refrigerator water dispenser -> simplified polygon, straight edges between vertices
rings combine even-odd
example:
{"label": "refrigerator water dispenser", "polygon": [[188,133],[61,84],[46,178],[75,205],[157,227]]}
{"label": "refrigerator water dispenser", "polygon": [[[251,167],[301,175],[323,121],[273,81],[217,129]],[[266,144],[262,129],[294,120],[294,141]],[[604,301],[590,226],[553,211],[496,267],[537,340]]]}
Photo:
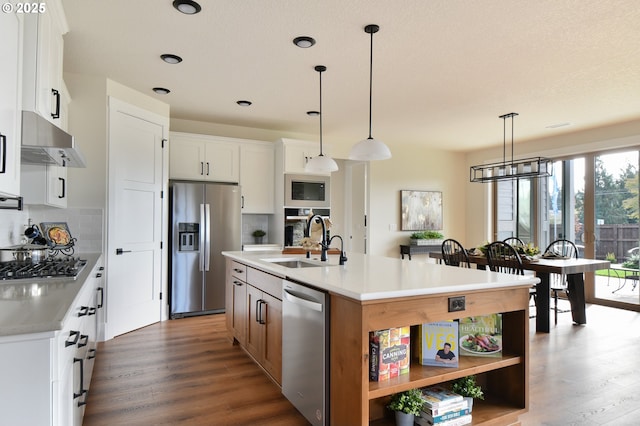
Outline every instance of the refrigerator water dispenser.
{"label": "refrigerator water dispenser", "polygon": [[189,223],[179,222],[178,225],[178,239],[179,243],[178,248],[179,251],[199,251],[199,223]]}

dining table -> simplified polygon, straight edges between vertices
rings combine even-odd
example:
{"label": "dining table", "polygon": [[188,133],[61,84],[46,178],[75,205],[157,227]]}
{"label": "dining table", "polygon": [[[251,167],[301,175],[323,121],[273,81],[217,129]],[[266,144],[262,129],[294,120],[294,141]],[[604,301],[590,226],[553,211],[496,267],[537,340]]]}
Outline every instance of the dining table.
{"label": "dining table", "polygon": [[[584,284],[584,273],[610,268],[610,262],[605,260],[578,258],[545,258],[541,257],[532,259],[522,259],[523,270],[533,271],[540,281],[536,286],[536,331],[548,333],[550,329],[550,274],[566,275],[567,279],[567,297],[570,303],[573,322],[581,325],[586,323],[586,306]],[[470,263],[475,264],[478,269],[486,269],[488,262],[486,255],[471,252],[469,256]],[[430,252],[428,256],[442,263],[443,257],[441,252]]]}

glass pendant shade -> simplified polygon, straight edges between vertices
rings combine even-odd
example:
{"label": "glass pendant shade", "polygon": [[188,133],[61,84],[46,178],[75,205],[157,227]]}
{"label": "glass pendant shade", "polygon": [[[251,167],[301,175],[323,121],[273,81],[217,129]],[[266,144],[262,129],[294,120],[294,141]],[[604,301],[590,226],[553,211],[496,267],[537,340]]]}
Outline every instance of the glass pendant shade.
{"label": "glass pendant shade", "polygon": [[392,157],[390,150],[384,143],[379,140],[372,138],[367,138],[355,144],[350,151],[349,159],[362,161],[377,160],[384,160]]}
{"label": "glass pendant shade", "polygon": [[337,171],[339,169],[337,163],[330,157],[321,154],[308,160],[305,166],[305,172],[314,173],[324,173]]}

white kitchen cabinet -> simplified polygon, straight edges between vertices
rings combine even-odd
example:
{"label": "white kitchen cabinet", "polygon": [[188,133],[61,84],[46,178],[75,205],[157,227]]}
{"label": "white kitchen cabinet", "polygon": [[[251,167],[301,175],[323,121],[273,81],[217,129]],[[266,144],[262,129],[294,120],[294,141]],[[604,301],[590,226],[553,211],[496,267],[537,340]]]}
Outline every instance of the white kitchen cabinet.
{"label": "white kitchen cabinet", "polygon": [[[281,159],[282,163],[281,168],[283,173],[298,174],[305,173],[305,167],[310,158],[318,156],[320,152],[320,147],[319,142],[315,142],[283,138],[278,141],[281,152]],[[323,154],[328,156],[330,153],[330,146],[325,143],[323,146]]]}
{"label": "white kitchen cabinet", "polygon": [[45,9],[42,13],[29,13],[24,15],[23,90],[23,109],[34,111],[61,128],[62,114],[62,103],[63,93],[65,89],[63,85],[63,54],[64,46],[63,37],[69,30],[63,8],[60,0],[47,0],[39,3],[44,5]]}
{"label": "white kitchen cabinet", "polygon": [[[0,195],[14,197],[20,195],[20,169],[21,101],[22,64],[21,59],[22,53],[22,41],[23,15],[15,13],[1,13],[0,18],[0,57],[4,63],[0,68]],[[16,4],[12,1],[5,4]]]}
{"label": "white kitchen cabinet", "polygon": [[274,213],[274,203],[275,193],[274,189],[275,181],[275,168],[274,147],[272,143],[266,142],[262,143],[256,142],[241,142],[240,147],[240,182],[242,193],[242,213],[265,214],[270,214]]}
{"label": "white kitchen cabinet", "polygon": [[68,190],[67,167],[52,165],[41,165],[23,164],[22,167],[21,179],[22,193],[24,203],[30,205],[44,205],[63,208],[67,208]]}
{"label": "white kitchen cabinet", "polygon": [[[96,351],[95,342],[96,319],[100,309],[96,303],[96,286],[100,281],[96,274],[103,263],[101,256],[79,290],[70,307],[60,330],[28,334],[0,336],[0,376],[3,384],[0,388],[0,424],[17,425],[81,426]],[[64,287],[74,285],[68,282],[61,281],[42,285],[34,284],[43,294],[24,295],[24,297],[52,297],[50,293],[64,293]]]}
{"label": "white kitchen cabinet", "polygon": [[179,179],[222,182],[239,182],[239,155],[240,151],[238,143],[230,139],[204,135],[172,132],[170,136],[169,173],[171,179]]}

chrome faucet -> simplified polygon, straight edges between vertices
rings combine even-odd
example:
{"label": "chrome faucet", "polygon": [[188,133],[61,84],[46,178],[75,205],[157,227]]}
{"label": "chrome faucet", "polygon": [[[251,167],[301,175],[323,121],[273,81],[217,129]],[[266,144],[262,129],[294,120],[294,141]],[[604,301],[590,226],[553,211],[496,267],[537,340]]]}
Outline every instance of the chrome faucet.
{"label": "chrome faucet", "polygon": [[[327,257],[328,245],[326,239],[326,228],[325,223],[322,217],[318,214],[314,214],[314,215],[310,217],[307,223],[306,232],[306,236],[310,238],[310,232],[313,221],[317,219],[320,223],[322,228],[322,239],[320,243],[321,249],[321,261],[326,261]],[[310,256],[310,251],[307,251],[306,256],[308,259]]]}

